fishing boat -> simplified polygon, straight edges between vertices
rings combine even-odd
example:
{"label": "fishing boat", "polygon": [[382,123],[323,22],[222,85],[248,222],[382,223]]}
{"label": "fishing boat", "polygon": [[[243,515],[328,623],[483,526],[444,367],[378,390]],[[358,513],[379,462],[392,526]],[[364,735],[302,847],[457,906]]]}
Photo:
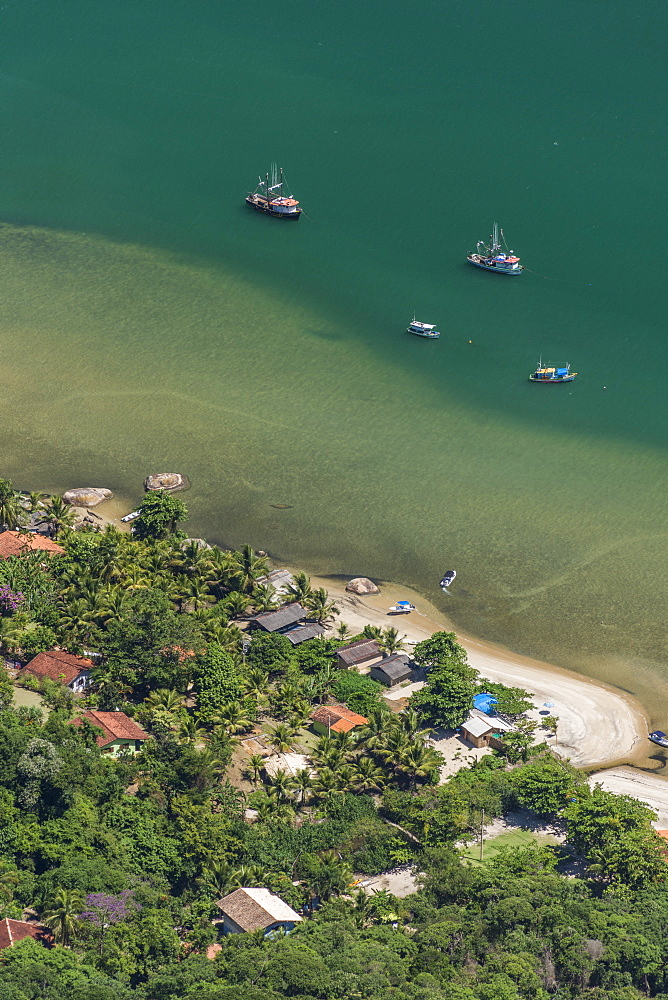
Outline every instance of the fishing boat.
{"label": "fishing boat", "polygon": [[139,517],[141,513],[139,510],[135,510],[124,516],[120,518],[121,522],[127,523]]}
{"label": "fishing boat", "polygon": [[427,324],[416,320],[415,315],[407,328],[407,332],[423,337],[435,339],[440,337],[440,332],[437,330],[435,325]]}
{"label": "fishing boat", "polygon": [[272,164],[271,173],[266,174],[263,180],[260,176],[258,185],[254,191],[249,193],[246,199],[246,204],[258,211],[277,218],[293,220],[298,220],[302,212],[299,202],[293,198],[287,186],[283,173],[283,168],[277,169],[276,165]]}
{"label": "fishing boat", "polygon": [[[523,268],[518,257],[514,255],[512,251],[508,250],[504,235],[498,224],[494,222],[493,231],[489,238],[489,246],[482,241],[477,242],[477,250],[466,257],[468,261],[477,267],[503,274],[516,276],[522,273]],[[502,241],[505,248],[505,253],[500,242]]]}
{"label": "fishing boat", "polygon": [[535,372],[529,374],[529,380],[536,382],[547,383],[557,383],[570,382],[576,377],[577,373],[570,371],[570,364],[563,367],[543,367],[541,359]]}
{"label": "fishing boat", "polygon": [[649,740],[662,747],[668,748],[668,736],[664,732],[660,731],[655,731],[649,734]]}

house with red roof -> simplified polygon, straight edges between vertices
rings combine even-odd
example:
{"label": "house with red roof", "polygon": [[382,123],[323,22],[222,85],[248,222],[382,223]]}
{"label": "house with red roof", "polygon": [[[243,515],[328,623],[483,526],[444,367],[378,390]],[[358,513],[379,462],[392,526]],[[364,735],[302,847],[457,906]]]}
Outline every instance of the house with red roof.
{"label": "house with red roof", "polygon": [[94,710],[89,710],[72,720],[72,725],[81,726],[85,719],[100,731],[100,735],[96,737],[96,742],[102,753],[117,756],[121,750],[134,754],[140,751],[143,743],[151,737],[137,723],[124,713],[120,711],[106,712]]}
{"label": "house with red roof", "polygon": [[45,536],[32,532],[21,532],[14,530],[6,530],[0,533],[0,558],[4,559],[14,556],[19,556],[28,552],[41,551],[48,555],[65,554],[65,549]]}
{"label": "house with red roof", "polygon": [[48,679],[61,682],[74,692],[81,692],[89,685],[93,663],[90,659],[74,655],[59,649],[55,649],[38,654],[21,670],[21,676],[26,673],[31,675],[41,680]]}
{"label": "house with red roof", "polygon": [[53,937],[50,931],[41,924],[8,918],[0,920],[0,949],[8,948],[30,936],[37,941],[48,946],[53,945]]}
{"label": "house with red roof", "polygon": [[320,706],[310,714],[314,730],[321,735],[328,735],[339,732],[349,732],[368,723],[368,719],[352,711],[342,704]]}

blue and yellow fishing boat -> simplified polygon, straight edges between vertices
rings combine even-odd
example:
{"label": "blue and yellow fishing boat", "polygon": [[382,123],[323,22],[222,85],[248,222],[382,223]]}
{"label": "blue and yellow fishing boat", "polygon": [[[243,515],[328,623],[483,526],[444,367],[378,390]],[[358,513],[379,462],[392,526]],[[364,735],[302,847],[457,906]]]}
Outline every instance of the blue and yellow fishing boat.
{"label": "blue and yellow fishing boat", "polygon": [[570,382],[576,377],[577,373],[570,371],[570,365],[559,367],[542,367],[542,359],[535,372],[529,375],[529,380],[536,382],[547,383],[555,383]]}

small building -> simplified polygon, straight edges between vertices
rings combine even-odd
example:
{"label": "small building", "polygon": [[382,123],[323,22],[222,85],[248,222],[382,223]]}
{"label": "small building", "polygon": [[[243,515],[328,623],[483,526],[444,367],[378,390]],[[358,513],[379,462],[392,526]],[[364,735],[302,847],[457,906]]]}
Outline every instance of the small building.
{"label": "small building", "polygon": [[90,659],[74,655],[59,649],[55,649],[37,654],[23,669],[20,676],[27,673],[41,680],[48,679],[55,681],[59,681],[74,692],[81,692],[89,685],[93,663]]}
{"label": "small building", "polygon": [[303,621],[307,614],[305,610],[297,601],[286,605],[275,611],[263,612],[249,619],[250,626],[258,627],[267,632],[280,632]]}
{"label": "small building", "polygon": [[321,735],[328,735],[339,732],[348,732],[368,724],[368,719],[352,711],[342,704],[327,706],[321,706],[310,714],[314,730]]}
{"label": "small building", "polygon": [[279,929],[287,931],[292,930],[296,924],[302,920],[301,916],[279,897],[266,888],[248,888],[243,887],[235,890],[216,902],[222,914],[222,921],[216,921],[221,925],[224,934],[264,931],[265,936]]}
{"label": "small building", "polygon": [[342,669],[348,669],[352,667],[358,668],[361,666],[367,666],[378,661],[382,658],[383,653],[376,639],[362,639],[341,647],[336,652],[336,665]]}
{"label": "small building", "polygon": [[461,734],[463,738],[478,748],[489,746],[497,749],[501,748],[503,735],[512,729],[512,726],[500,719],[487,716],[481,713],[477,714],[472,713],[466,721],[461,725]]}
{"label": "small building", "polygon": [[53,944],[53,936],[47,928],[38,923],[7,918],[0,920],[0,950],[10,947],[26,938],[31,937],[37,941],[49,947]]}
{"label": "small building", "polygon": [[140,751],[144,742],[151,737],[136,723],[122,711],[106,712],[94,710],[89,710],[72,720],[72,724],[80,727],[85,719],[101,731],[96,742],[102,753],[116,757],[121,750],[128,751],[133,754]]}
{"label": "small building", "polygon": [[264,576],[257,578],[256,583],[259,585],[266,585],[273,588],[274,596],[279,599],[288,600],[290,596],[290,587],[294,586],[295,582],[294,577],[290,571],[286,569],[274,569]]}
{"label": "small building", "polygon": [[35,532],[21,532],[14,530],[6,530],[0,533],[0,558],[4,559],[14,556],[19,556],[29,552],[40,551],[48,555],[65,554],[65,549],[50,539]]}
{"label": "small building", "polygon": [[409,657],[404,654],[396,653],[385,658],[371,667],[369,674],[372,679],[390,687],[409,679],[412,675],[412,666]]}

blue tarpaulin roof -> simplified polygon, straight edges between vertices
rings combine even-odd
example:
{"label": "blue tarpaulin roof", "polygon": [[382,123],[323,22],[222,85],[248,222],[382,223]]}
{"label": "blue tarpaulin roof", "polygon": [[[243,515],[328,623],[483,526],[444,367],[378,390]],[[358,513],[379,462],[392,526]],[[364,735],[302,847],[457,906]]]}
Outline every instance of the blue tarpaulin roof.
{"label": "blue tarpaulin roof", "polygon": [[473,706],[478,710],[488,714],[494,705],[498,703],[498,699],[492,694],[483,692],[474,696],[473,701]]}

